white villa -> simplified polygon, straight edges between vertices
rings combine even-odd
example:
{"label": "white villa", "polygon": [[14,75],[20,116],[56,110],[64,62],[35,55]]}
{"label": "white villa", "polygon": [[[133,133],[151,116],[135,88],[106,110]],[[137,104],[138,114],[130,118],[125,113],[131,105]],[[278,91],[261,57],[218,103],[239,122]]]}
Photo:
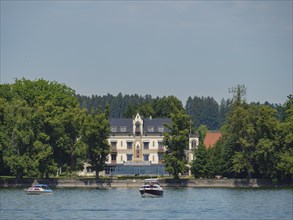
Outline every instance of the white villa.
{"label": "white villa", "polygon": [[[167,132],[168,128],[163,125],[171,123],[171,118],[142,118],[138,113],[133,119],[129,118],[110,118],[110,136],[108,140],[111,147],[111,152],[108,158],[107,167],[104,174],[107,175],[168,175],[164,167],[162,158],[166,148],[163,144],[163,132]],[[193,160],[193,150],[198,144],[198,137],[194,135],[190,135],[189,142],[189,146],[186,146],[186,157],[189,163]],[[87,167],[80,175],[87,175],[93,172]]]}

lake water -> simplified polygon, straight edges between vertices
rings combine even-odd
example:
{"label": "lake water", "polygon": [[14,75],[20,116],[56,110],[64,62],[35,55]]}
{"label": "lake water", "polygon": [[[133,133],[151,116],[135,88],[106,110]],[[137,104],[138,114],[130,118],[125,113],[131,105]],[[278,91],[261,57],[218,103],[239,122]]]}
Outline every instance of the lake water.
{"label": "lake water", "polygon": [[60,219],[64,220],[71,219],[148,219],[243,219],[293,219],[293,189],[243,189],[201,188],[165,188],[164,197],[152,198],[142,198],[136,188],[118,188],[116,189],[55,189],[53,194],[49,195],[26,195],[23,189],[0,189],[0,220],[13,219]]}

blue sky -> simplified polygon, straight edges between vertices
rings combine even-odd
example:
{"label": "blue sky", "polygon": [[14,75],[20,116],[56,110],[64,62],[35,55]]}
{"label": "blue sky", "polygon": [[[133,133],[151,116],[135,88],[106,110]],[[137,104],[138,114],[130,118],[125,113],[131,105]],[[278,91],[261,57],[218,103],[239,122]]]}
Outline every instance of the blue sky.
{"label": "blue sky", "polygon": [[247,101],[268,101],[274,103],[283,103],[292,92],[292,1],[146,1],[1,1],[1,83],[13,83],[15,78],[42,79],[63,83],[72,88],[79,94],[86,95],[126,94],[150,95],[159,97],[173,95],[180,99],[184,104],[189,96],[212,96],[218,101],[233,96],[228,93],[228,89],[239,84],[247,86]]}

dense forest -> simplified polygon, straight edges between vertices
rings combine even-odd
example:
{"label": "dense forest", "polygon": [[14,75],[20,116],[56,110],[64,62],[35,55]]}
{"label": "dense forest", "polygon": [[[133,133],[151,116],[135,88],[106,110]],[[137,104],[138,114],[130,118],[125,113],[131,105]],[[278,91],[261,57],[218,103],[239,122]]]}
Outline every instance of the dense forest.
{"label": "dense forest", "polygon": [[170,104],[175,103],[178,108],[184,109],[187,114],[191,116],[194,127],[197,127],[202,124],[205,124],[209,130],[218,130],[225,120],[226,114],[229,110],[231,100],[222,100],[220,105],[211,97],[189,97],[184,108],[182,102],[173,96],[152,98],[151,95],[142,96],[136,95],[123,95],[120,93],[116,96],[108,94],[103,96],[90,96],[92,97],[77,95],[80,106],[89,110],[94,109],[104,109],[107,103],[111,106],[110,117],[117,118],[131,118],[138,112],[145,117],[170,117]]}
{"label": "dense forest", "polygon": [[[89,111],[92,109],[99,109],[104,110],[107,104],[111,105],[110,112],[110,117],[115,118],[132,118],[138,111],[142,116],[147,117],[152,116],[153,118],[158,117],[170,117],[171,103],[175,104],[177,108],[185,110],[186,114],[190,115],[194,128],[197,128],[201,125],[206,125],[209,130],[219,130],[225,122],[227,114],[230,110],[232,102],[232,99],[222,99],[219,104],[213,97],[200,97],[196,96],[188,98],[184,107],[182,102],[173,96],[163,97],[158,97],[154,98],[150,95],[141,96],[136,94],[134,95],[123,95],[120,93],[116,96],[109,94],[102,96],[95,95],[91,96],[76,95],[81,107],[85,108]],[[278,104],[272,104],[265,102],[264,104],[256,103],[251,103],[255,105],[265,105],[270,106],[276,110],[278,117],[283,117],[282,106]]]}

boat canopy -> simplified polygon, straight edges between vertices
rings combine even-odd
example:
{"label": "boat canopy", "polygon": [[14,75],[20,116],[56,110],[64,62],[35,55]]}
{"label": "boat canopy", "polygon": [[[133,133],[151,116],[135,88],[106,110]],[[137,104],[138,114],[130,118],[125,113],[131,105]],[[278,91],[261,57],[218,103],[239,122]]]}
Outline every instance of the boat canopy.
{"label": "boat canopy", "polygon": [[49,186],[47,184],[36,184],[35,187],[42,187]]}

